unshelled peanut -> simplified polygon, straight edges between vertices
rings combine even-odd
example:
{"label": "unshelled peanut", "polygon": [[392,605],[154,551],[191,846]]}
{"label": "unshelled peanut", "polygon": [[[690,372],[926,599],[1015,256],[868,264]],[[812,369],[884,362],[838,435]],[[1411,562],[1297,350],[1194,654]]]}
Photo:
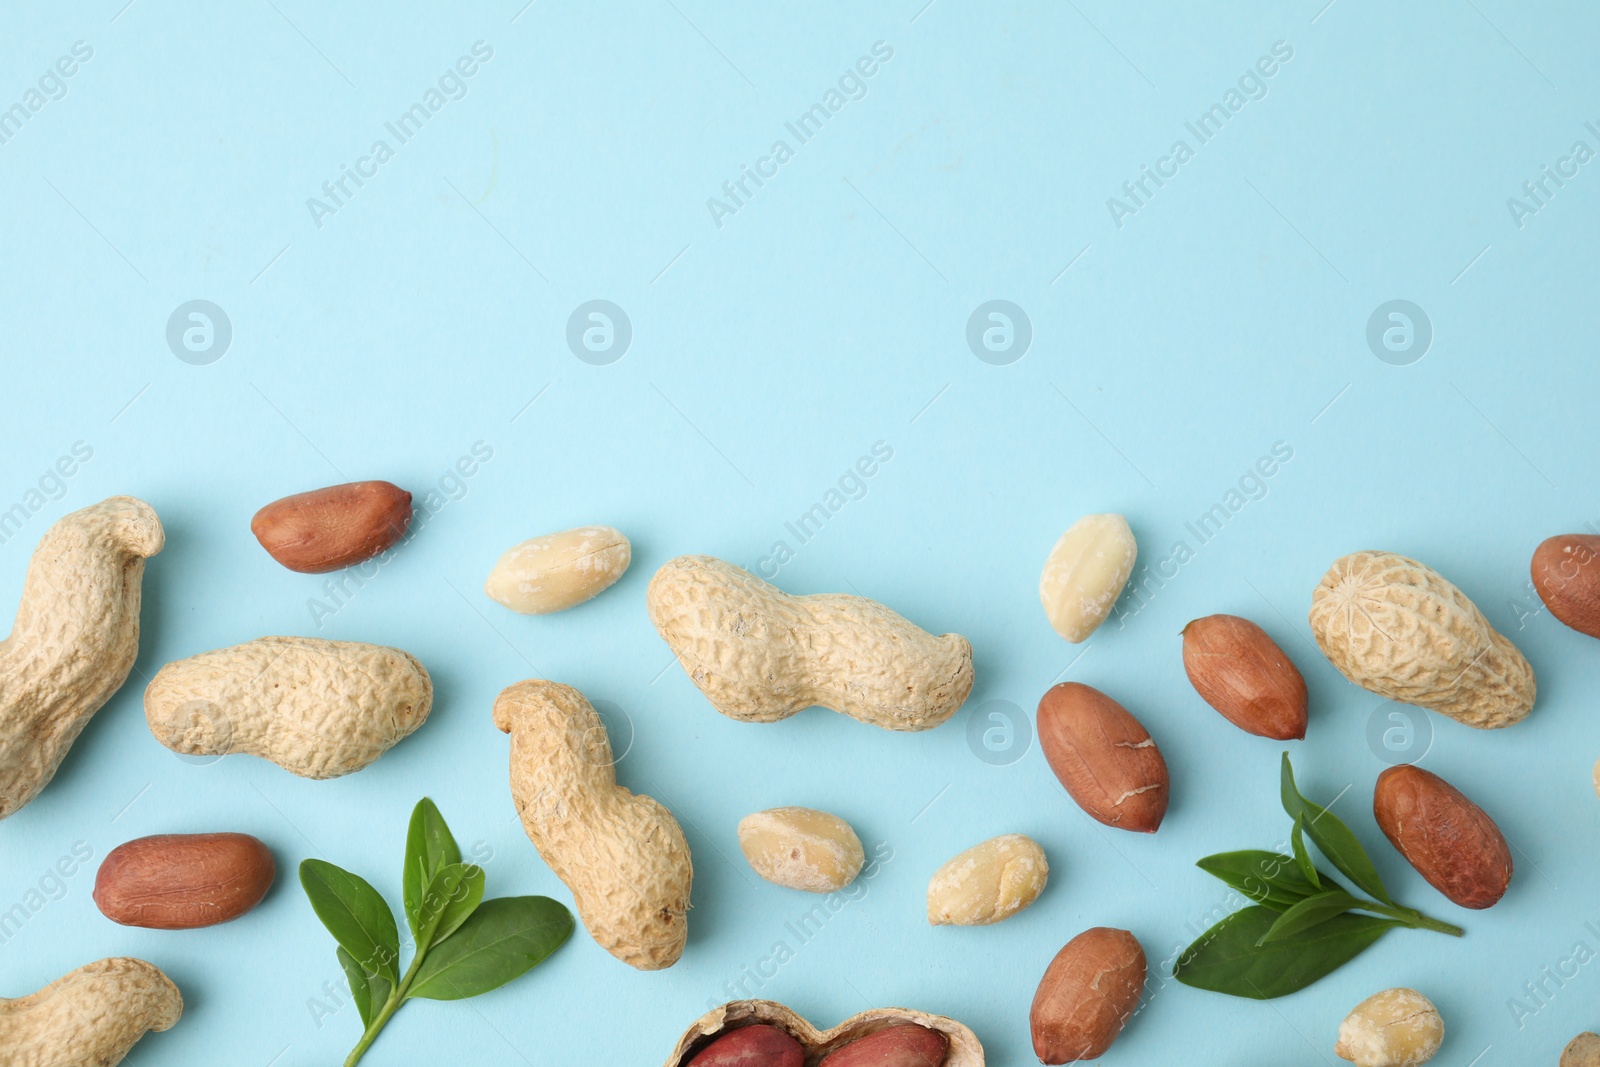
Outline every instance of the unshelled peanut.
{"label": "unshelled peanut", "polygon": [[1477,728],[1498,728],[1522,721],[1533,707],[1537,688],[1532,667],[1512,643],[1495,630],[1467,596],[1437,572],[1414,560],[1390,552],[1362,551],[1343,556],[1332,565],[1314,592],[1309,620],[1316,642],[1330,662],[1349,680],[1385,698],[1425,707]]}

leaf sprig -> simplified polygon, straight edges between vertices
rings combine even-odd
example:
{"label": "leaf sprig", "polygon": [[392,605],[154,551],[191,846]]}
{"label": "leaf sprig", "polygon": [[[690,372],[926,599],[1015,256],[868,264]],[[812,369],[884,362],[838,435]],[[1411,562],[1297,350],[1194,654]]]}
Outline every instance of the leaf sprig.
{"label": "leaf sprig", "polygon": [[[1252,900],[1252,904],[1216,923],[1177,958],[1173,977],[1187,985],[1253,999],[1270,999],[1301,990],[1351,960],[1392,929],[1402,926],[1462,936],[1462,928],[1430,918],[1392,900],[1371,860],[1351,830],[1331,812],[1299,793],[1287,752],[1281,768],[1281,803],[1294,823],[1290,835],[1291,854],[1262,850],[1243,850],[1204,857],[1197,865]],[[1305,838],[1357,889],[1367,896],[1359,896],[1314,865]]]}
{"label": "leaf sprig", "polygon": [[486,879],[482,867],[461,862],[460,849],[434,802],[424,797],[413,810],[407,838],[402,881],[404,912],[414,945],[413,958],[403,974],[399,971],[400,935],[393,914],[383,897],[364,879],[333,864],[310,858],[300,864],[300,881],[316,914],[338,943],[336,952],[364,1027],[363,1035],[345,1062],[345,1067],[355,1066],[399,1007],[409,999],[457,1000],[488,992],[518,977],[548,957],[573,933],[574,919],[567,907],[547,897],[529,896],[483,900]]}

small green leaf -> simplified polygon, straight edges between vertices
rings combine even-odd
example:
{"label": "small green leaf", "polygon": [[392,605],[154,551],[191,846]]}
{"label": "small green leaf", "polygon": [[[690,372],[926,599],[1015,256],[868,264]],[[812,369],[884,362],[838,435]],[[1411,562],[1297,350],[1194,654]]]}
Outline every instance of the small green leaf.
{"label": "small green leaf", "polygon": [[335,939],[366,972],[379,974],[393,983],[398,979],[399,938],[393,915],[385,901],[370,884],[360,877],[322,860],[306,859],[299,867],[300,880],[315,913]]}
{"label": "small green leaf", "polygon": [[1271,999],[1303,989],[1358,955],[1399,922],[1351,914],[1340,915],[1296,935],[1261,945],[1256,944],[1278,919],[1278,913],[1266,907],[1254,906],[1240,910],[1220,921],[1181,954],[1174,968],[1174,976],[1185,985],[1252,999]]}
{"label": "small green leaf", "polygon": [[1321,889],[1322,881],[1311,860],[1304,843],[1304,823],[1302,817],[1296,816],[1292,831],[1291,840],[1294,857],[1303,875],[1313,885]]}
{"label": "small green leaf", "polygon": [[1329,811],[1306,798],[1298,791],[1288,755],[1283,753],[1280,791],[1284,808],[1291,818],[1303,820],[1305,832],[1334,866],[1360,888],[1385,903],[1393,903],[1369,857],[1351,830]]}
{"label": "small green leaf", "polygon": [[420,916],[416,933],[418,950],[425,951],[441,942],[454,933],[482,902],[485,885],[485,876],[482,868],[472,865],[454,863],[445,866],[435,875],[420,903]]}
{"label": "small green leaf", "polygon": [[1258,945],[1280,940],[1310,929],[1363,904],[1363,902],[1341,889],[1333,889],[1305,899],[1281,914],[1259,941]]}
{"label": "small green leaf", "polygon": [[350,991],[364,1026],[370,1025],[372,1017],[372,996],[367,976],[359,965],[342,946],[337,946],[336,955],[346,976]]}
{"label": "small green leaf", "polygon": [[1318,888],[1305,879],[1292,857],[1268,850],[1241,850],[1204,857],[1196,863],[1199,867],[1245,895],[1254,903],[1281,911],[1316,893]]}
{"label": "small green leaf", "polygon": [[370,1025],[375,1015],[387,1002],[391,987],[387,979],[377,974],[368,974],[341,945],[335,951],[345,974],[364,1027]]}
{"label": "small green leaf", "polygon": [[461,863],[459,848],[436,805],[426,797],[416,804],[409,824],[402,881],[403,901],[408,924],[414,936],[418,933],[422,899],[434,877],[445,865]]}
{"label": "small green leaf", "polygon": [[516,978],[546,958],[569,937],[575,925],[571,913],[561,904],[546,897],[512,897],[484,901],[453,935],[429,951],[410,988],[408,996],[439,1000],[465,999],[494,989]]}

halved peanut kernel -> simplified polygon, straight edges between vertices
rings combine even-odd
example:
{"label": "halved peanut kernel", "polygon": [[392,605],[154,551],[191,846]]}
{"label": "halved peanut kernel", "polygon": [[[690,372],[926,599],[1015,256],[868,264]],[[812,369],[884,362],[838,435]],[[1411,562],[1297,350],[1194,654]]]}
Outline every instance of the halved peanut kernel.
{"label": "halved peanut kernel", "polygon": [[1075,522],[1059,539],[1047,559],[1040,580],[1040,595],[1047,617],[1058,634],[1071,643],[1085,641],[1108,616],[1133,570],[1138,547],[1125,517],[1117,514],[1088,515]]}
{"label": "halved peanut kernel", "polygon": [[991,839],[961,853],[940,867],[929,882],[927,893],[927,915],[931,925],[988,925],[1005,919],[1033,903],[1045,887],[1049,872],[1045,852],[1036,842],[1022,834],[1008,834]]}
{"label": "halved peanut kernel", "polygon": [[855,832],[844,820],[828,813],[801,807],[783,807],[746,815],[737,826],[740,846],[751,867],[764,879],[782,886],[817,893],[834,892],[850,884],[864,865],[864,850]]}

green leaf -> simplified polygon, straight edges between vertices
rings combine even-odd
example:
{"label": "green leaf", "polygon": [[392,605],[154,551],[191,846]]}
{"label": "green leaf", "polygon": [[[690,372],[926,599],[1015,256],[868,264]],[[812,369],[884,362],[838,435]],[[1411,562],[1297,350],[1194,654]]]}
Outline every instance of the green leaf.
{"label": "green leaf", "polygon": [[1304,843],[1304,821],[1302,817],[1296,816],[1292,831],[1291,840],[1294,857],[1302,873],[1309,882],[1320,889],[1322,885],[1321,878],[1310,858]]}
{"label": "green leaf", "polygon": [[574,927],[573,916],[563,905],[546,897],[513,897],[484,901],[454,934],[429,952],[410,986],[409,996],[438,1000],[465,999],[494,989],[516,978],[546,958],[568,938]]}
{"label": "green leaf", "polygon": [[393,984],[398,978],[399,938],[393,915],[385,901],[370,884],[360,877],[322,860],[306,859],[299,867],[300,880],[315,913],[335,939],[366,972],[384,976]]}
{"label": "green leaf", "polygon": [[1204,857],[1196,863],[1199,867],[1245,895],[1254,903],[1281,911],[1316,893],[1318,888],[1305,879],[1292,857],[1268,850],[1241,850]]}
{"label": "green leaf", "polygon": [[458,929],[482,902],[485,885],[485,876],[482,868],[472,865],[454,863],[445,866],[435,875],[420,903],[420,914],[416,933],[418,949],[421,953],[443,941]]}
{"label": "green leaf", "polygon": [[403,901],[408,924],[414,936],[418,933],[421,914],[421,902],[431,882],[442,868],[451,864],[459,864],[461,859],[459,848],[436,805],[425,796],[416,806],[409,823],[402,881]]}
{"label": "green leaf", "polygon": [[370,1026],[374,1015],[386,1004],[392,988],[386,978],[378,974],[368,974],[341,945],[335,952],[344,971],[364,1027]]}
{"label": "green leaf", "polygon": [[1390,929],[1401,924],[1391,920],[1350,914],[1340,915],[1291,937],[1256,945],[1279,918],[1271,908],[1254,906],[1239,910],[1215,925],[1179,956],[1173,976],[1186,985],[1252,999],[1271,999],[1301,990],[1360,954]]}
{"label": "green leaf", "polygon": [[1328,810],[1307,799],[1298,791],[1288,755],[1283,753],[1280,790],[1283,806],[1290,817],[1303,821],[1305,832],[1334,866],[1360,888],[1385,903],[1393,903],[1369,857],[1351,830]]}
{"label": "green leaf", "polygon": [[1361,906],[1364,902],[1341,889],[1333,889],[1305,899],[1278,916],[1272,926],[1261,938],[1257,945],[1280,940],[1324,923],[1339,915]]}

